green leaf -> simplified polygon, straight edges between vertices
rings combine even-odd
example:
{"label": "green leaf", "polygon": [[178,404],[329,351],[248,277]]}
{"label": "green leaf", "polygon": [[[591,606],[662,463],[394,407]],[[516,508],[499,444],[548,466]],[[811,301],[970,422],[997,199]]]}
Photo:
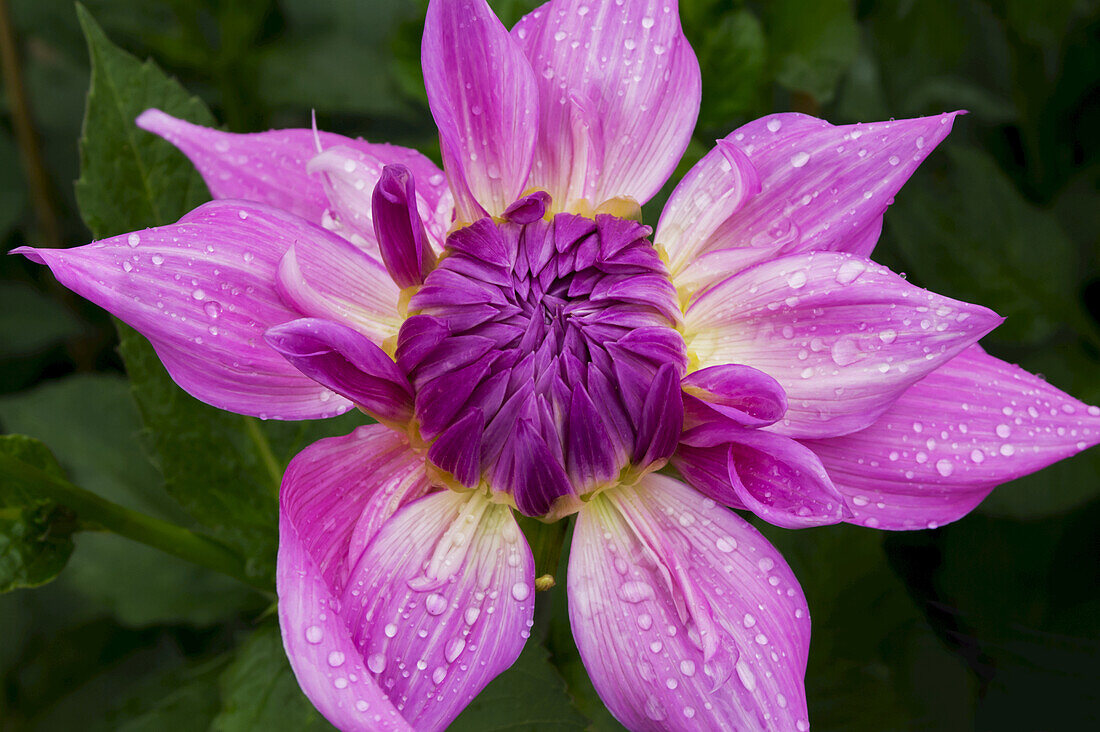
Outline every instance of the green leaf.
{"label": "green leaf", "polygon": [[858,30],[850,0],[824,0],[808,3],[803,0],[774,0],[765,5],[764,23],[770,43],[771,61],[776,79],[788,89],[808,94],[820,104],[830,101],[843,74],[855,59],[858,47]]}
{"label": "green leaf", "polygon": [[[117,504],[178,523],[189,523],[189,519],[163,490],[163,480],[144,453],[138,441],[141,422],[126,380],[110,375],[78,375],[43,385],[35,390],[0,398],[0,424],[7,430],[29,435],[52,445],[74,482]],[[185,622],[202,625],[238,614],[244,608],[255,607],[258,597],[240,583],[128,539],[108,534],[84,534],[77,539],[78,549],[61,581],[76,590],[89,604],[114,614],[124,625],[141,626],[164,622]]]}
{"label": "green leaf", "polygon": [[702,76],[702,99],[698,126],[716,130],[715,135],[726,135],[733,120],[761,108],[764,86],[769,80],[765,72],[767,42],[762,25],[756,15],[745,8],[723,13],[718,19],[708,17],[705,27],[691,29],[690,37],[699,40],[694,44],[701,68],[710,71]]}
{"label": "green leaf", "polygon": [[549,653],[540,643],[529,641],[513,667],[492,681],[467,707],[448,729],[452,732],[503,732],[507,730],[584,730],[588,720],[573,708],[563,680],[549,661]]}
{"label": "green leaf", "polygon": [[[9,481],[0,473],[0,593],[23,587],[36,587],[53,580],[64,567],[73,550],[72,534],[76,527],[76,517],[72,512],[52,501],[37,495],[20,484]],[[0,435],[0,452],[17,459],[56,477],[64,477],[61,469],[47,447],[39,441],[20,435]]]}
{"label": "green leaf", "polygon": [[42,294],[29,285],[13,282],[2,282],[0,286],[0,358],[35,354],[81,333],[81,323],[71,312],[56,301]]}
{"label": "green leaf", "polygon": [[803,586],[813,623],[809,666],[806,676],[811,722],[817,730],[870,729],[901,732],[915,729],[963,730],[972,728],[974,682],[964,664],[943,647],[887,563],[880,532],[844,524],[805,531],[783,530],[756,522],[757,526],[781,551]]}
{"label": "green leaf", "polygon": [[135,510],[179,523],[186,522],[186,516],[162,488],[162,478],[146,456],[139,442],[141,421],[127,381],[119,376],[105,374],[85,375],[81,374],[43,383],[35,389],[0,397],[0,425],[6,431],[28,435],[50,445],[73,482],[113,502]]}
{"label": "green leaf", "polygon": [[101,728],[115,732],[171,732],[204,729],[208,727],[220,710],[218,679],[228,660],[227,655],[210,661],[186,664],[156,675],[127,689],[122,702],[117,704],[104,718]]}
{"label": "green leaf", "polygon": [[[317,437],[347,432],[363,420],[355,415],[320,426],[308,423],[266,424],[209,407],[188,396],[173,383],[148,342],[131,329],[120,325],[121,350],[146,430],[146,442],[165,479],[166,490],[196,519],[247,559],[249,577],[272,583],[277,534],[277,494],[283,468],[293,454]],[[94,64],[82,145],[82,174],[78,189],[82,215],[97,237],[155,225],[169,224],[209,196],[189,162],[166,142],[133,126],[133,119],[150,105],[200,124],[213,123],[206,108],[150,62],[142,63],[112,44],[82,7],[79,12]]]}
{"label": "green leaf", "polygon": [[198,124],[213,125],[214,119],[203,103],[165,75],[152,61],[142,62],[111,43],[87,10],[78,3],[77,14],[88,44],[92,70],[82,137],[80,141],[81,175],[76,184],[77,199],[82,217],[97,239],[145,227],[172,223],[184,213],[209,198],[205,185],[184,156],[169,144],[135,126],[134,119],[151,106]]}
{"label": "green leaf", "polygon": [[1076,247],[1065,237],[1053,215],[1026,201],[989,155],[975,148],[946,146],[947,156],[938,156],[929,169],[920,171],[902,194],[886,219],[891,241],[901,258],[900,266],[922,285],[949,296],[989,306],[1008,320],[988,337],[991,341],[1041,343],[1068,325],[1081,333],[1089,330],[1079,301],[1074,296],[1080,289]]}
{"label": "green leaf", "polygon": [[222,708],[210,727],[211,732],[251,732],[258,729],[267,732],[314,730],[332,730],[331,726],[313,707],[300,690],[286,657],[277,625],[268,624],[255,631],[239,648],[233,661],[220,677]]}

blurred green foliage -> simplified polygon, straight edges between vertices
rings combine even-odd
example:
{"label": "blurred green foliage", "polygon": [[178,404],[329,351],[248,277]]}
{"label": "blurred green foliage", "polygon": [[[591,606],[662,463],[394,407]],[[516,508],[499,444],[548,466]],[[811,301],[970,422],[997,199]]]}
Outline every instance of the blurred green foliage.
{"label": "blurred green foliage", "polygon": [[[699,124],[678,176],[736,125],[772,111],[802,111],[839,123],[967,109],[949,140],[922,167],[891,208],[876,257],[924,287],[988,305],[1010,319],[985,345],[1091,403],[1100,403],[1100,3],[1095,0],[821,0],[680,0],[684,30],[701,60],[704,94]],[[91,67],[80,20],[69,0],[9,0],[36,138],[48,176],[52,221],[38,219],[19,159],[10,92],[0,95],[0,235],[5,251],[24,243],[80,244],[95,236],[172,221],[205,195],[183,157],[129,123],[149,103],[236,131],[308,125],[310,109],[323,129],[416,147],[439,158],[419,71],[419,43],[425,0],[89,0],[84,20],[101,84],[87,97]],[[1100,460],[1093,452],[1000,488],[971,517],[935,531],[891,535],[845,526],[796,533],[764,527],[802,580],[815,621],[807,683],[816,730],[1082,729],[1100,722],[1094,671],[1100,651],[1100,594],[1095,541],[1100,510]],[[270,617],[271,598],[223,576],[86,526],[64,507],[0,486],[0,588],[53,583],[0,595],[0,722],[3,729],[299,729],[327,727],[296,689]],[[278,425],[226,415],[199,404],[173,386],[144,341],[124,329],[121,344],[108,316],[58,288],[43,269],[18,257],[0,257],[0,429],[42,440],[0,437],[0,449],[128,508],[210,532],[247,558],[250,577],[269,582],[274,559],[277,474],[293,454],[318,436],[349,432],[355,418],[322,425]],[[492,684],[456,724],[455,729],[618,729],[584,675],[564,614],[564,584],[542,595],[532,642],[516,667]],[[536,5],[531,0],[494,0],[506,25]],[[675,180],[644,210],[652,224]],[[138,186],[143,166],[157,173]]]}

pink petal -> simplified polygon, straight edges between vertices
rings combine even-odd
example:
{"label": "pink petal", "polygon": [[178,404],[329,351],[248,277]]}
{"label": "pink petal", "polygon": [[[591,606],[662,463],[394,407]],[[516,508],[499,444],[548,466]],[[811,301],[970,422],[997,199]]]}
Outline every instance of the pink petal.
{"label": "pink petal", "polygon": [[303,373],[353,402],[377,420],[395,424],[406,424],[412,418],[413,392],[407,379],[387,353],[360,333],[348,326],[320,319],[305,318],[272,327],[264,335],[266,342]]}
{"label": "pink petal", "polygon": [[534,74],[522,51],[483,0],[431,0],[428,9],[422,45],[422,64],[429,105],[439,130],[445,166],[455,195],[458,217],[465,222],[473,222],[487,213],[498,215],[514,202],[527,185],[539,117],[539,100]]}
{"label": "pink petal", "polygon": [[886,529],[917,529],[941,525],[959,519],[976,506],[995,486],[1037,470],[1100,442],[1100,408],[1086,405],[1018,367],[987,355],[974,345],[908,389],[877,422],[862,431],[838,438],[806,442],[820,457],[854,513],[853,523]]}
{"label": "pink petal", "polygon": [[904,390],[992,330],[1002,319],[988,309],[943,297],[913,286],[885,268],[856,256],[831,252],[809,252],[766,261],[729,278],[708,290],[685,313],[685,339],[702,367],[730,363],[751,365],[776,379],[787,393],[788,409],[784,419],[769,428],[792,437],[833,437],[863,429],[876,420]]}
{"label": "pink petal", "polygon": [[849,515],[844,498],[834,485],[817,455],[805,446],[788,437],[727,422],[699,426],[684,432],[673,463],[687,480],[704,494],[726,505],[749,510],[770,523],[786,528],[800,528],[837,523]]}
{"label": "pink petal", "polygon": [[[712,236],[743,208],[747,202],[761,191],[761,181],[755,167],[745,153],[731,141],[732,135],[721,141],[688,172],[674,190],[661,214],[654,240],[665,248],[668,254],[671,272],[679,288],[681,284],[677,276],[701,255],[717,248]],[[714,273],[718,278],[739,270],[731,268]]]}
{"label": "pink petal", "polygon": [[361,248],[378,258],[378,244],[373,221],[372,194],[386,165],[395,164],[405,166],[416,180],[416,206],[431,241],[437,249],[441,249],[454,215],[454,201],[443,173],[434,163],[417,151],[397,146],[379,144],[371,145],[357,141],[344,141],[357,143],[329,147],[308,161],[307,171],[323,185],[332,217],[325,222]]}
{"label": "pink petal", "polygon": [[[250,134],[234,134],[192,124],[172,117],[156,109],[148,109],[136,119],[137,126],[163,137],[181,150],[198,169],[215,199],[232,198],[264,203],[292,212],[316,224],[321,224],[329,204],[320,181],[307,173],[307,163],[322,149],[341,147],[376,161],[377,171],[384,164],[393,162],[405,164],[426,180],[433,176],[440,176],[436,188],[439,196],[446,195],[446,188],[438,168],[417,151],[386,144],[373,144],[335,134],[307,129],[286,129]],[[441,198],[428,198],[433,213]],[[370,191],[375,183],[371,179],[367,186],[368,207]]]}
{"label": "pink petal", "polygon": [[531,630],[534,604],[534,565],[532,555],[508,507],[491,503],[480,493],[461,494],[445,491],[428,496],[404,508],[383,526],[353,569],[342,598],[343,616],[375,682],[386,691],[404,717],[418,730],[444,729],[488,682],[515,662]]}
{"label": "pink petal", "polygon": [[276,286],[283,301],[305,315],[344,323],[356,329],[378,344],[396,335],[403,320],[397,308],[399,291],[379,260],[372,257],[343,238],[330,235],[324,248],[303,246],[297,241],[282,255],[276,275]]}
{"label": "pink petal", "polygon": [[[881,231],[882,216],[898,191],[927,155],[947,136],[957,113],[906,120],[839,126],[805,115],[789,113],[768,116],[744,125],[724,140],[743,151],[758,175],[762,190],[714,227],[708,218],[706,231],[698,231],[691,240],[665,234],[672,243],[657,237],[674,255],[674,271],[690,262],[691,257],[719,249],[750,247],[762,249],[774,256],[812,250],[844,251],[868,257]],[[705,171],[718,161],[714,151],[696,166],[705,170],[687,176],[669,201],[687,201],[715,194]],[[736,189],[738,183],[732,180],[727,185]]]}
{"label": "pink petal", "polygon": [[744,426],[757,427],[774,423],[783,416],[787,409],[786,395],[776,380],[760,371],[744,365],[728,364],[700,369],[689,374],[681,381],[684,393],[685,425],[692,426],[715,419],[719,416]]}
{"label": "pink petal", "polygon": [[808,729],[804,681],[811,624],[801,588],[779,553],[742,519],[673,479],[651,473],[639,485],[608,490],[589,502],[578,514],[567,575],[571,626],[585,665],[600,696],[620,722],[632,729],[702,730],[715,729],[774,730]]}
{"label": "pink petal", "polygon": [[269,327],[298,318],[301,314],[282,299],[276,288],[276,269],[285,252],[293,245],[307,261],[322,260],[350,244],[292,214],[260,204],[237,201],[217,201],[205,205],[184,216],[177,224],[122,235],[72,249],[17,249],[32,259],[48,265],[62,284],[115,315],[148,337],[174,380],[191,395],[217,407],[244,414],[283,419],[304,419],[330,416],[346,411],[352,404],[304,376],[264,343],[263,334]]}
{"label": "pink petal", "polygon": [[399,506],[422,495],[428,488],[423,459],[411,450],[405,438],[380,425],[369,425],[343,437],[325,439],[313,444],[293,459],[284,477],[280,503],[280,542],[277,571],[278,607],[284,645],[301,688],[326,718],[341,729],[411,730],[372,678],[338,610],[338,601],[349,570],[374,532]]}
{"label": "pink petal", "polygon": [[699,112],[701,84],[698,62],[681,29],[676,4],[655,0],[626,3],[592,3],[588,0],[552,0],[521,20],[511,32],[529,58],[538,82],[541,120],[530,185],[549,190],[559,210],[578,198],[597,204],[612,197],[630,197],[643,204],[655,194],[674,169],[688,143]]}

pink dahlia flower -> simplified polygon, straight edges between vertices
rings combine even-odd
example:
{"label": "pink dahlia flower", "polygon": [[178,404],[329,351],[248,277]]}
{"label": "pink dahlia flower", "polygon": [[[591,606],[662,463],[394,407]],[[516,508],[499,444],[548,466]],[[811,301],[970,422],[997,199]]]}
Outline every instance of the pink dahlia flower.
{"label": "pink dahlia flower", "polygon": [[237,135],[197,127],[150,109],[137,120],[190,155],[217,199],[169,226],[132,233],[69,250],[21,249],[66,285],[144,332],[177,382],[197,398],[227,410],[277,419],[321,418],[358,407],[379,421],[344,437],[321,440],[293,459],[282,484],[278,565],[279,614],[287,653],[304,692],[341,729],[443,729],[491,679],[515,661],[532,627],[536,570],[513,512],[552,521],[576,515],[567,580],[571,624],[583,661],[609,710],[630,729],[808,729],[804,680],[811,625],[802,590],[781,555],[729,506],[787,528],[846,521],[889,530],[929,527],[959,519],[996,486],[1100,441],[1100,413],[975,345],[1002,320],[990,310],[924,291],[869,260],[889,202],[925,156],[947,135],[955,115],[839,127],[799,114],[781,114],[754,121],[725,138],[679,183],[654,231],[635,220],[686,149],[699,107],[700,76],[672,0],[552,0],[507,32],[483,0],[432,0],[423,39],[423,66],[430,107],[440,131],[444,171],[415,151],[301,129]]}

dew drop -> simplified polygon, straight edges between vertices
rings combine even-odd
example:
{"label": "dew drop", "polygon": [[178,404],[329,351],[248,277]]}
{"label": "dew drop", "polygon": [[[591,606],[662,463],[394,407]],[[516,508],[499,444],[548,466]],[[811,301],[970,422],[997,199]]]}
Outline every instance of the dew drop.
{"label": "dew drop", "polygon": [[204,311],[210,318],[215,319],[219,317],[222,311],[222,307],[217,301],[209,301],[204,306]]}
{"label": "dew drop", "polygon": [[516,582],[511,589],[511,594],[514,599],[521,602],[527,599],[530,593],[530,587],[525,582]]}
{"label": "dew drop", "polygon": [[318,626],[314,625],[307,628],[305,635],[308,642],[312,644],[319,644],[323,639],[323,630]]}
{"label": "dew drop", "polygon": [[802,152],[798,152],[793,155],[790,160],[792,167],[797,168],[801,168],[807,163],[810,158],[809,154],[803,151]]}
{"label": "dew drop", "polygon": [[766,124],[767,129],[772,132],[777,132],[781,127],[781,120],[777,118],[773,118],[768,120]]}
{"label": "dew drop", "polygon": [[345,661],[345,656],[342,652],[333,650],[329,655],[327,660],[329,665],[334,668],[341,666]]}
{"label": "dew drop", "polygon": [[367,660],[367,665],[370,671],[376,674],[380,674],[385,670],[386,664],[386,659],[382,654],[378,653],[369,656]]}
{"label": "dew drop", "polygon": [[448,644],[445,651],[445,656],[449,664],[452,663],[459,657],[466,646],[466,641],[462,638],[453,638]]}
{"label": "dew drop", "polygon": [[397,633],[397,626],[392,623],[388,623],[384,628],[384,634],[389,638],[393,638]]}
{"label": "dew drop", "polygon": [[937,473],[944,477],[948,477],[954,472],[954,464],[948,459],[941,459],[936,462]]}
{"label": "dew drop", "polygon": [[132,248],[139,246],[141,242],[140,236],[136,233],[131,233],[127,238],[128,245]]}
{"label": "dew drop", "polygon": [[443,613],[447,606],[447,601],[443,596],[437,593],[432,593],[425,599],[425,609],[430,615],[437,616]]}

